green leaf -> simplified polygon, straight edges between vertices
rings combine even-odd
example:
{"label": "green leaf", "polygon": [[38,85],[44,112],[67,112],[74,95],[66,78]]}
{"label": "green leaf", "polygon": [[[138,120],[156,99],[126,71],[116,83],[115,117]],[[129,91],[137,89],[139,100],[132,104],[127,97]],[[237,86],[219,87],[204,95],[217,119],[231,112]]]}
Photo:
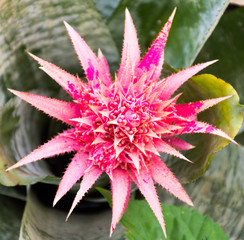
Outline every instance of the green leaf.
{"label": "green leaf", "polygon": [[[239,98],[237,93],[231,85],[212,75],[208,74],[204,74],[193,77],[180,88],[179,92],[184,92],[179,101],[186,102],[190,102],[207,99],[232,95],[230,99],[224,101],[198,115],[198,120],[206,122],[226,132],[230,137],[234,138],[241,126],[243,118],[242,115],[242,109],[239,103]],[[218,151],[229,143],[229,141],[221,137],[208,134],[194,134],[186,136],[186,140],[196,147],[195,148],[187,151],[183,154],[194,163],[192,164],[173,157],[167,157],[167,164],[175,173],[178,179],[179,179],[184,183],[195,180],[204,174],[208,167],[214,153]]]}
{"label": "green leaf", "polygon": [[[213,156],[213,159],[210,164],[208,171],[197,181],[193,183],[185,185],[185,189],[194,203],[194,207],[199,210],[202,214],[210,216],[215,221],[219,223],[219,224],[230,237],[232,239],[244,239],[244,223],[243,219],[244,213],[244,173],[243,175],[244,169],[244,147],[242,146],[231,143]],[[181,202],[171,196],[159,188],[158,193],[160,197],[160,200],[168,204],[178,205],[182,205]]]}
{"label": "green leaf", "polygon": [[[185,207],[178,207],[174,206],[162,205],[164,217],[166,223],[167,239],[170,240],[186,240],[207,239],[212,240],[218,239],[225,240],[229,239],[225,234],[218,224],[214,223],[210,217],[203,216],[195,210],[191,210]],[[165,239],[163,232],[156,218],[151,209],[146,201],[142,200],[130,200],[126,211],[120,221],[122,225],[129,230],[126,235],[129,240],[154,240]],[[112,202],[111,192],[105,189],[97,188],[101,194],[105,197],[111,206]]]}
{"label": "green leaf", "polygon": [[[68,209],[65,210],[61,209],[53,208],[50,206],[39,200],[36,193],[32,189],[28,195],[27,202],[22,221],[21,231],[20,235],[20,239],[27,240],[33,239],[50,240],[69,240],[73,239],[76,240],[80,239],[99,240],[109,240],[109,233],[111,217],[111,213],[109,209],[98,210],[94,213],[95,212],[88,212],[88,210],[80,210],[79,213],[73,213],[67,222],[65,220],[68,213]],[[115,230],[115,233],[110,240],[121,240],[123,235],[123,229],[119,228]]]}
{"label": "green leaf", "polygon": [[115,10],[118,6],[120,2],[120,0],[106,1],[108,0],[93,0],[97,8],[100,12],[102,16],[105,21],[106,22],[107,22],[114,12]]}
{"label": "green leaf", "polygon": [[26,200],[26,187],[22,186],[10,187],[12,188],[4,186],[0,184],[0,195],[2,195],[17,199],[24,201]]}
{"label": "green leaf", "polygon": [[195,62],[202,62],[207,61],[210,59],[219,59],[219,62],[209,67],[205,71],[206,71],[220,77],[221,78],[233,85],[233,86],[237,91],[240,95],[241,103],[244,103],[244,85],[243,81],[244,71],[243,65],[244,59],[244,46],[243,42],[244,36],[244,8],[239,8],[226,12],[220,21],[218,25],[212,35],[206,43]]}
{"label": "green leaf", "polygon": [[112,207],[112,196],[110,191],[106,189],[99,187],[95,188],[100,192],[107,201],[108,202],[110,207]]}
{"label": "green leaf", "polygon": [[[207,216],[203,216],[195,210],[190,210],[185,207],[180,207],[163,205],[163,211],[166,224],[167,240],[181,240],[212,239],[216,239],[227,240],[229,239],[222,229]],[[129,240],[154,240],[165,239],[163,233],[159,224],[158,223],[156,218],[146,202],[139,200],[133,200],[128,207],[128,209],[124,215],[121,223],[130,231],[126,234]]]}
{"label": "green leaf", "polygon": [[175,67],[176,68],[183,68],[191,65],[204,44],[214,29],[227,6],[228,6],[229,0],[219,0],[221,1],[209,0],[181,1],[175,0],[167,1],[157,0],[153,1],[145,0],[132,1],[128,0],[122,0],[114,13],[108,23],[116,43],[120,50],[122,46],[124,16],[125,9],[127,6],[131,13],[138,32],[138,36],[144,53],[155,38],[170,15],[174,7],[177,7],[176,15],[172,27],[166,47],[166,62]]}
{"label": "green leaf", "polygon": [[0,183],[6,186],[23,185],[34,183],[52,174],[43,161],[41,161],[7,172],[6,169],[26,155],[40,144],[40,138],[45,122],[43,119],[43,115],[39,112],[25,103],[15,99],[12,99],[0,108],[0,179]]}
{"label": "green leaf", "polygon": [[1,240],[18,240],[19,238],[19,233],[21,222],[22,215],[24,207],[24,202],[18,200],[3,196],[0,195],[0,223],[1,221],[0,228],[0,232]]}

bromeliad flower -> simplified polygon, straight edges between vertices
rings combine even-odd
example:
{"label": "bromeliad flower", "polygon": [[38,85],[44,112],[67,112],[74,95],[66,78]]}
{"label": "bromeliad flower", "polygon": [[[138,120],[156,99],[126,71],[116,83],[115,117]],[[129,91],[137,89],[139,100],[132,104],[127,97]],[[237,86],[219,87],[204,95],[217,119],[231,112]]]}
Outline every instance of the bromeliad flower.
{"label": "bromeliad flower", "polygon": [[97,57],[86,43],[72,27],[65,22],[66,27],[89,83],[82,82],[79,78],[68,73],[56,66],[30,54],[40,64],[42,69],[50,76],[74,98],[73,102],[67,102],[14,90],[9,90],[38,109],[62,121],[70,126],[69,130],[64,131],[28,155],[7,170],[10,170],[41,159],[69,152],[76,152],[67,169],[60,183],[54,201],[54,205],[67,193],[76,182],[82,178],[79,190],[70,209],[69,216],[75,207],[103,172],[109,176],[111,183],[113,209],[112,214],[111,234],[126,208],[129,199],[131,180],[135,183],[149,204],[160,224],[166,237],[165,224],[154,184],[156,182],[185,203],[192,205],[191,201],[181,185],[159,156],[163,152],[190,162],[179,150],[187,150],[194,147],[177,136],[192,133],[208,133],[220,136],[233,141],[229,136],[222,131],[208,124],[197,120],[197,114],[229,97],[224,97],[186,104],[177,104],[177,100],[181,94],[171,97],[179,87],[191,77],[215,61],[200,64],[186,69],[160,80],[160,76],[164,59],[164,49],[175,11],[174,11],[154,42],[142,60],[140,58],[140,50],[136,33],[130,14],[126,9],[124,40],[120,69],[112,82],[107,62],[100,49]]}

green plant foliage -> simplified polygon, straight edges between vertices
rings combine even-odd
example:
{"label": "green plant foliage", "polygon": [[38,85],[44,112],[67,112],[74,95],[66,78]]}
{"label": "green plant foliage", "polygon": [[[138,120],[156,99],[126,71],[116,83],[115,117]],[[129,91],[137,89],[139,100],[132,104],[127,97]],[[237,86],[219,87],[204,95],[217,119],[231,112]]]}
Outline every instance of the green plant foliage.
{"label": "green plant foliage", "polygon": [[24,186],[11,187],[11,188],[4,186],[0,184],[0,196],[2,195],[17,199],[24,201],[26,200],[26,187]]}
{"label": "green plant foliage", "polygon": [[219,59],[219,62],[208,68],[204,71],[215,75],[223,79],[233,85],[233,86],[239,94],[241,103],[244,103],[244,69],[243,65],[244,59],[244,46],[243,42],[244,36],[244,8],[238,8],[231,10],[227,11],[223,16],[220,21],[213,33],[200,52],[196,62],[202,62],[215,59]]}
{"label": "green plant foliage", "polygon": [[1,240],[18,240],[19,238],[19,231],[21,223],[22,214],[24,207],[24,202],[15,199],[0,195],[0,223],[1,221],[0,228],[0,234]]}
{"label": "green plant foliage", "polygon": [[214,29],[227,6],[228,6],[229,0],[222,0],[218,1],[212,0],[181,1],[175,0],[168,1],[156,0],[155,1],[143,0],[132,1],[128,0],[121,0],[118,7],[109,19],[108,24],[117,45],[121,50],[123,35],[123,29],[124,15],[124,11],[126,7],[130,10],[135,24],[138,31],[139,39],[143,51],[145,52],[171,14],[173,8],[177,7],[177,11],[176,14],[165,50],[166,58],[166,62],[176,68],[183,68],[191,65],[204,44]]}
{"label": "green plant foliage", "polygon": [[[214,221],[218,222],[225,232],[227,234],[233,239],[239,240],[244,239],[244,223],[243,219],[244,213],[244,173],[243,175],[244,169],[244,147],[230,143],[229,145],[214,155],[208,170],[200,179],[193,183],[188,184],[184,186],[185,189],[194,203],[194,208],[200,211],[201,214],[210,216]],[[182,205],[182,203],[163,190],[159,186],[158,193],[162,202],[172,205]]]}
{"label": "green plant foliage", "polygon": [[40,144],[41,128],[43,123],[40,117],[40,113],[26,104],[19,101],[15,101],[15,99],[12,99],[0,108],[0,144],[1,148],[0,153],[0,183],[7,186],[13,186],[18,184],[25,185],[39,181],[44,178],[51,173],[45,165],[44,163],[37,163],[9,172],[5,170],[15,162],[25,156],[28,152],[32,151],[32,146],[36,147]]}
{"label": "green plant foliage", "polygon": [[[179,100],[183,102],[190,102],[212,98],[233,95],[230,99],[224,101],[205,111],[199,115],[199,120],[202,121],[207,122],[224,131],[230,136],[234,138],[238,132],[241,126],[243,118],[242,115],[242,108],[239,104],[239,97],[237,93],[231,85],[212,75],[208,74],[203,74],[194,77],[184,84],[179,91],[184,93]],[[218,151],[229,143],[229,141],[223,138],[217,136],[204,134],[194,134],[186,136],[186,140],[196,147],[191,150],[186,151],[185,156],[195,163],[192,164],[170,156],[163,156],[164,159],[167,158],[167,163],[181,181],[185,183],[195,180],[204,174],[208,167],[214,153]]]}
{"label": "green plant foliage", "polygon": [[[80,212],[76,214],[74,212],[67,222],[65,220],[67,216],[67,211],[56,209],[58,208],[53,208],[39,200],[36,193],[32,190],[29,191],[28,196],[27,202],[22,220],[20,235],[20,239],[25,240],[38,240],[36,239],[45,240],[79,240],[83,239],[92,240],[109,240],[109,232],[111,216],[111,212],[110,209],[104,209],[99,211],[91,212],[86,211],[85,213]],[[115,232],[111,240],[121,240],[124,233],[123,234],[124,229],[118,228]]]}
{"label": "green plant foliage", "polygon": [[30,0],[24,1],[13,1],[1,0],[0,29],[1,34],[0,41],[0,85],[2,104],[12,95],[7,92],[6,87],[20,90],[41,89],[60,89],[46,74],[39,70],[36,63],[26,54],[26,50],[71,72],[81,74],[82,71],[63,23],[63,19],[71,25],[82,35],[95,52],[100,48],[113,68],[118,61],[119,55],[108,28],[96,8],[92,0],[76,0],[72,1],[62,0],[57,2],[46,0],[34,2]]}
{"label": "green plant foliage", "polygon": [[111,1],[103,0],[93,0],[98,10],[101,14],[105,21],[106,22],[107,22],[113,13],[114,11],[118,6],[121,0],[115,0]]}
{"label": "green plant foliage", "polygon": [[[227,240],[229,239],[222,229],[221,229],[217,223],[214,223],[210,217],[204,216],[195,210],[191,210],[185,207],[168,206],[163,204],[162,207],[166,225],[167,236],[167,240],[191,240],[202,239],[215,240],[219,239],[223,240]],[[129,240],[156,240],[165,239],[161,228],[155,216],[146,201],[140,200],[130,200],[128,207],[121,220],[121,224],[129,230],[126,235]],[[111,205],[111,193],[107,190],[99,188],[98,190],[101,192]]]}

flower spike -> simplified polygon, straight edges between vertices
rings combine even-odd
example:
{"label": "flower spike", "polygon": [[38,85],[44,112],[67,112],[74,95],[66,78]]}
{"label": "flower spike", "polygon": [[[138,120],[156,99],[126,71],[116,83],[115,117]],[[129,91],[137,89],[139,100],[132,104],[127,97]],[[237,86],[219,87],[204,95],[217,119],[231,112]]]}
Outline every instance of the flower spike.
{"label": "flower spike", "polygon": [[181,94],[171,97],[181,85],[194,75],[216,61],[206,62],[180,71],[164,79],[159,80],[164,60],[164,49],[176,8],[144,57],[140,60],[140,49],[134,24],[128,10],[125,13],[125,28],[121,64],[114,81],[112,82],[107,61],[99,49],[97,57],[84,40],[68,23],[64,22],[81,65],[85,72],[88,83],[81,82],[79,78],[68,73],[53,64],[46,61],[29,53],[40,65],[42,69],[73,97],[74,102],[65,102],[29,93],[20,92],[15,90],[10,91],[43,112],[64,122],[69,125],[70,129],[58,135],[32,152],[7,170],[13,169],[39,160],[68,152],[76,152],[65,172],[59,185],[54,201],[54,205],[68,192],[77,181],[81,180],[80,188],[76,195],[67,217],[68,218],[77,205],[99,177],[104,172],[110,177],[112,196],[112,217],[110,235],[111,236],[126,208],[129,200],[131,180],[136,184],[154,213],[166,238],[166,230],[163,215],[154,182],[167,190],[180,200],[192,207],[193,203],[179,182],[160,157],[161,152],[175,156],[191,163],[180,151],[195,147],[180,138],[182,134],[199,133],[206,133],[216,135],[227,139],[235,143],[226,133],[208,124],[197,120],[197,114],[229,98],[230,96],[177,105],[177,100]]}
{"label": "flower spike", "polygon": [[[147,81],[153,80],[156,81],[159,79],[164,61],[164,50],[168,36],[171,26],[176,10],[176,7],[172,13],[170,17],[159,34],[158,36],[153,43],[151,47],[141,62],[139,66],[140,69],[148,71],[148,72],[153,71],[153,73]],[[152,68],[155,66],[155,69]]]}
{"label": "flower spike", "polygon": [[68,73],[60,68],[51,63],[48,62],[36,56],[29,52],[27,52],[30,56],[38,62],[41,66],[40,68],[56,81],[59,85],[71,95],[74,99],[78,99],[81,95],[84,90],[84,86],[80,79],[78,77],[71,75],[73,74]]}
{"label": "flower spike", "polygon": [[135,27],[128,9],[126,9],[125,14],[125,25],[124,40],[121,63],[118,75],[118,78],[125,92],[127,92],[129,86],[135,73],[136,68],[140,60],[140,51]]}
{"label": "flower spike", "polygon": [[27,164],[33,162],[40,160],[43,158],[47,158],[52,157],[56,155],[62,154],[74,151],[76,151],[81,148],[81,144],[78,142],[76,140],[73,136],[74,132],[74,128],[64,132],[58,135],[32,152],[14,165],[7,169],[7,171],[14,169]]}
{"label": "flower spike", "polygon": [[29,103],[38,109],[46,113],[51,116],[56,118],[70,125],[72,125],[75,123],[70,120],[70,118],[75,118],[79,116],[80,116],[80,110],[78,106],[76,104],[68,102],[64,102],[56,99],[53,99],[33,94],[24,92],[17,91],[15,90],[9,89],[10,93],[11,92],[23,100]]}
{"label": "flower spike", "polygon": [[87,172],[84,174],[82,182],[81,182],[79,191],[78,191],[74,200],[71,208],[67,216],[66,221],[67,221],[70,215],[75,207],[83,197],[85,194],[92,186],[99,177],[101,175],[102,171],[102,170],[97,167],[96,167],[89,169],[89,172]]}
{"label": "flower spike", "polygon": [[66,194],[79,179],[83,176],[85,171],[88,167],[89,166],[88,161],[88,154],[87,154],[83,152],[78,152],[72,160],[67,169],[60,183],[55,197],[53,202],[53,206]]}
{"label": "flower spike", "polygon": [[113,204],[112,215],[112,220],[110,232],[110,237],[121,217],[127,206],[129,200],[130,188],[130,184],[131,182],[129,176],[126,171],[118,168],[114,170],[113,169],[112,176],[113,176],[112,187],[111,186],[113,198],[112,200]]}

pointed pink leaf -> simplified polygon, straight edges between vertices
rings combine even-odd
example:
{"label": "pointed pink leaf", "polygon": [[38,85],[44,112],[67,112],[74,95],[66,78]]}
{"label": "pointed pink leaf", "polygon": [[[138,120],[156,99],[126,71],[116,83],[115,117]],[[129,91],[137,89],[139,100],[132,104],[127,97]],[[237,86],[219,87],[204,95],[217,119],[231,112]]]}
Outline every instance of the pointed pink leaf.
{"label": "pointed pink leaf", "polygon": [[121,147],[119,146],[118,145],[115,149],[116,156],[114,157],[118,158],[118,156],[119,156],[122,151],[123,153],[123,151],[126,147],[126,145],[125,145]]}
{"label": "pointed pink leaf", "polygon": [[128,155],[131,159],[132,160],[135,167],[138,172],[139,172],[140,166],[140,161],[141,161],[139,156],[141,155],[136,151],[131,151],[133,152],[129,152],[127,153]]}
{"label": "pointed pink leaf", "polygon": [[69,119],[75,122],[82,123],[80,124],[85,124],[91,126],[93,126],[94,121],[93,120],[93,116],[87,116],[89,117],[85,117],[75,118]]}
{"label": "pointed pink leaf", "polygon": [[177,115],[182,116],[180,117],[188,118],[192,116],[197,116],[195,115],[219,103],[220,102],[225,100],[231,97],[232,96],[225,96],[227,97],[222,97],[211,99],[206,100],[197,102],[183,104],[179,104],[175,106],[175,108]]}
{"label": "pointed pink leaf", "polygon": [[145,146],[145,150],[148,151],[153,152],[151,153],[155,153],[154,154],[159,156],[160,154],[159,153],[152,142],[150,140]]}
{"label": "pointed pink leaf", "polygon": [[166,238],[166,234],[165,223],[163,217],[162,211],[158,197],[156,191],[152,178],[151,174],[144,168],[141,168],[139,174],[131,173],[132,180],[135,182],[142,194],[145,198],[149,205],[153,211],[160,224]]}
{"label": "pointed pink leaf", "polygon": [[18,91],[9,89],[11,92],[19,97],[23,100],[29,103],[33,106],[42,111],[53,117],[54,117],[68,124],[73,125],[74,125],[74,121],[71,121],[70,119],[79,117],[80,115],[80,111],[79,107],[75,104],[70,102],[66,102],[55,99],[49,98],[42,96],[36,95],[31,93],[23,92]]}
{"label": "pointed pink leaf", "polygon": [[101,50],[99,48],[98,53],[98,61],[100,68],[100,72],[99,76],[101,80],[105,86],[110,86],[112,83],[111,77],[110,75],[109,66],[106,59],[103,54]]}
{"label": "pointed pink leaf", "polygon": [[164,141],[170,145],[174,148],[178,149],[179,150],[189,150],[193,148],[194,148],[194,146],[179,138],[175,137],[171,137],[167,138],[163,138],[163,142]]}
{"label": "pointed pink leaf", "polygon": [[161,92],[159,98],[163,100],[165,100],[169,99],[172,94],[185,82],[194,75],[208,66],[216,62],[216,60],[214,61],[212,61],[201,64],[196,65],[183,70],[177,73],[171,75],[165,79],[164,78],[165,83],[164,87]]}
{"label": "pointed pink leaf", "polygon": [[84,90],[84,85],[79,78],[63,70],[55,65],[44,60],[30,53],[28,54],[32,57],[43,67],[40,68],[44,71],[51,77],[64,89],[75,99],[78,99],[81,95]]}
{"label": "pointed pink leaf", "polygon": [[103,143],[107,143],[107,141],[99,135],[97,135],[97,136],[94,140],[91,145]]}
{"label": "pointed pink leaf", "polygon": [[88,167],[89,165],[87,160],[88,158],[88,153],[78,152],[74,157],[68,166],[62,179],[60,182],[56,195],[54,199],[53,206],[69,191],[72,187],[83,175],[85,171]]}
{"label": "pointed pink leaf", "polygon": [[32,152],[14,165],[7,169],[7,171],[27,164],[45,158],[51,157],[56,155],[65,153],[79,150],[81,148],[81,144],[75,139],[74,134],[74,130],[72,129],[64,132],[58,135],[44,144],[39,147]]}
{"label": "pointed pink leaf", "polygon": [[94,132],[101,133],[106,133],[105,128],[104,130],[105,124],[101,124],[99,127],[94,130]]}
{"label": "pointed pink leaf", "polygon": [[192,122],[187,122],[183,124],[180,124],[184,127],[183,128],[175,131],[175,134],[182,134],[199,133],[207,133],[219,136],[225,138],[234,143],[237,144],[233,139],[224,132],[223,131],[212,126],[206,123],[198,121],[190,121]]}
{"label": "pointed pink leaf", "polygon": [[97,78],[99,75],[99,71],[100,69],[98,60],[95,54],[94,53],[84,40],[68,23],[64,21],[65,26],[73,44],[73,45],[78,57],[87,77],[87,79],[91,81],[94,80],[94,85],[95,87],[98,83]]}
{"label": "pointed pink leaf", "polygon": [[75,199],[74,200],[71,208],[67,216],[66,220],[67,222],[67,220],[74,209],[75,207],[83,197],[85,194],[92,186],[99,177],[101,175],[102,171],[100,168],[96,167],[91,167],[89,171],[84,174],[82,181],[80,185],[80,188],[76,195]]}
{"label": "pointed pink leaf", "polygon": [[[150,78],[146,81],[153,80],[157,81],[160,76],[164,60],[164,50],[168,36],[170,29],[175,13],[176,9],[174,9],[174,10],[167,22],[157,37],[154,41],[151,47],[141,62],[139,66],[139,68],[143,70],[144,71],[152,71],[154,72]],[[153,66],[155,66],[155,69],[152,69]]]}
{"label": "pointed pink leaf", "polygon": [[155,139],[154,142],[156,148],[159,152],[163,152],[180,158],[185,160],[189,162],[192,162],[188,159],[178,151],[167,143],[161,139]]}
{"label": "pointed pink leaf", "polygon": [[139,76],[133,87],[134,87],[134,90],[139,94],[143,92],[145,86],[144,84],[146,81],[148,77],[148,76],[147,72],[143,72],[145,73],[139,74]]}
{"label": "pointed pink leaf", "polygon": [[151,173],[153,179],[164,188],[174,195],[174,196],[191,206],[193,206],[193,204],[189,197],[182,186],[170,170],[162,161],[159,157],[155,156],[154,157],[150,159],[150,163],[148,167]]}
{"label": "pointed pink leaf", "polygon": [[112,234],[112,233],[123,214],[127,206],[129,200],[130,190],[130,179],[128,173],[124,170],[117,168],[112,171],[111,190],[112,188],[112,220],[110,234],[110,238]]}
{"label": "pointed pink leaf", "polygon": [[127,90],[130,84],[133,79],[132,78],[135,74],[135,69],[137,66],[140,60],[140,51],[137,37],[136,30],[129,12],[127,8],[126,10],[125,17],[125,22],[124,41],[123,46],[121,63],[120,68],[118,74],[118,78],[125,92],[127,92]]}

